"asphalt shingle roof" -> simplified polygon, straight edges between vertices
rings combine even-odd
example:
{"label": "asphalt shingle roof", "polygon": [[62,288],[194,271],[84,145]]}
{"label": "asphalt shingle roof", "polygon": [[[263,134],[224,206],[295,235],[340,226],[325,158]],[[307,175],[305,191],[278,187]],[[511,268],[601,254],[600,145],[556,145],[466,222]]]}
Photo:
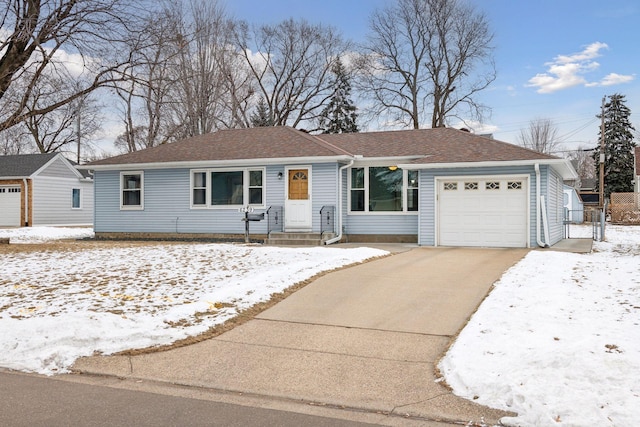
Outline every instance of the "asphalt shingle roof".
{"label": "asphalt shingle roof", "polygon": [[31,175],[57,155],[57,153],[47,153],[45,154],[32,154],[16,155],[0,156],[0,177],[27,177]]}
{"label": "asphalt shingle roof", "polygon": [[436,128],[429,129],[343,134],[321,135],[322,138],[355,154],[361,154],[368,157],[425,156],[412,162],[417,164],[499,161],[555,159],[556,157],[529,150],[522,147],[499,141],[490,138],[451,128]]}
{"label": "asphalt shingle roof", "polygon": [[416,157],[413,163],[444,163],[553,159],[557,158],[517,146],[452,128],[337,134],[312,135],[289,127],[261,127],[257,128],[223,130],[131,153],[100,160],[88,165],[146,164],[150,163],[255,159],[266,159],[308,157],[328,157],[361,155],[366,158],[393,157]]}

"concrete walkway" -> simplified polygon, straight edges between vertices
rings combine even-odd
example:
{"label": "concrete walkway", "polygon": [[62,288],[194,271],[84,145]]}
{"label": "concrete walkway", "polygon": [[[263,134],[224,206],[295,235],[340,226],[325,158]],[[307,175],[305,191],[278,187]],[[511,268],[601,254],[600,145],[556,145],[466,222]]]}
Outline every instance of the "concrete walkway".
{"label": "concrete walkway", "polygon": [[396,424],[400,421],[438,424],[442,422],[460,423],[477,422],[496,423],[506,413],[481,406],[455,396],[442,384],[436,382],[435,364],[502,273],[526,255],[526,249],[416,248],[392,256],[325,275],[250,321],[213,339],[179,349],[137,356],[93,357],[78,360],[73,369],[79,372],[191,386],[319,406],[342,408],[344,413],[377,414],[376,423]]}

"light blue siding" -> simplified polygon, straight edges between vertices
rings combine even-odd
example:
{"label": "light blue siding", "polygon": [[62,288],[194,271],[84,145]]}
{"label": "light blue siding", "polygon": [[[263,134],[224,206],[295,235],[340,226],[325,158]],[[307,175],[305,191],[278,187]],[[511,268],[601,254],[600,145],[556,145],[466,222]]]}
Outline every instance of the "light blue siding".
{"label": "light blue siding", "polygon": [[[190,207],[190,169],[160,169],[144,170],[144,210],[120,210],[120,171],[95,171],[95,177],[96,205],[95,232],[197,233],[228,234],[244,234],[243,214],[236,208],[228,209],[194,209]],[[337,173],[337,164],[314,164],[312,168],[312,188],[313,230],[320,231],[320,208],[325,205],[336,205]],[[278,179],[278,172],[284,172],[284,166],[268,166],[265,171],[265,206],[284,206],[286,175]],[[251,232],[263,234],[267,232],[267,220],[258,222],[250,222]],[[263,213],[267,209],[256,209],[255,213]]]}
{"label": "light blue siding", "polygon": [[411,214],[395,214],[391,215],[377,214],[352,214],[347,216],[345,227],[347,234],[369,234],[392,235],[418,235],[418,214],[413,213]]}

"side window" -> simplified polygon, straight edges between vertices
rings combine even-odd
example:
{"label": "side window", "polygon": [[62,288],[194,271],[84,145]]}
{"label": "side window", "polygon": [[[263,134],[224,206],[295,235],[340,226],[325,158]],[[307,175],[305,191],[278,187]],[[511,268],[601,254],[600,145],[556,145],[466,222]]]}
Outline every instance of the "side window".
{"label": "side window", "polygon": [[192,206],[206,206],[207,201],[206,200],[207,174],[208,173],[204,172],[197,171],[192,173]]}
{"label": "side window", "polygon": [[144,177],[143,172],[121,172],[121,209],[143,209],[144,193],[143,187]]}
{"label": "side window", "polygon": [[263,170],[249,170],[249,205],[263,205]]}
{"label": "side window", "polygon": [[80,209],[81,207],[81,189],[77,188],[73,188],[72,191],[72,209]]}
{"label": "side window", "polygon": [[352,168],[351,171],[351,211],[356,211],[360,212],[365,210],[365,175],[364,168]]}
{"label": "side window", "polygon": [[408,170],[407,173],[407,211],[418,211],[418,171],[414,170]]}

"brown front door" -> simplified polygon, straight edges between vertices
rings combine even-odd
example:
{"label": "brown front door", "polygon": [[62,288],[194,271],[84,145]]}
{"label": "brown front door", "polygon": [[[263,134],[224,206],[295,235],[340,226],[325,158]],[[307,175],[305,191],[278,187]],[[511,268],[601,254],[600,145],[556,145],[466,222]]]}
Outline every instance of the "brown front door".
{"label": "brown front door", "polygon": [[309,198],[308,185],[308,169],[295,169],[293,170],[289,170],[289,183],[288,200],[306,200]]}

